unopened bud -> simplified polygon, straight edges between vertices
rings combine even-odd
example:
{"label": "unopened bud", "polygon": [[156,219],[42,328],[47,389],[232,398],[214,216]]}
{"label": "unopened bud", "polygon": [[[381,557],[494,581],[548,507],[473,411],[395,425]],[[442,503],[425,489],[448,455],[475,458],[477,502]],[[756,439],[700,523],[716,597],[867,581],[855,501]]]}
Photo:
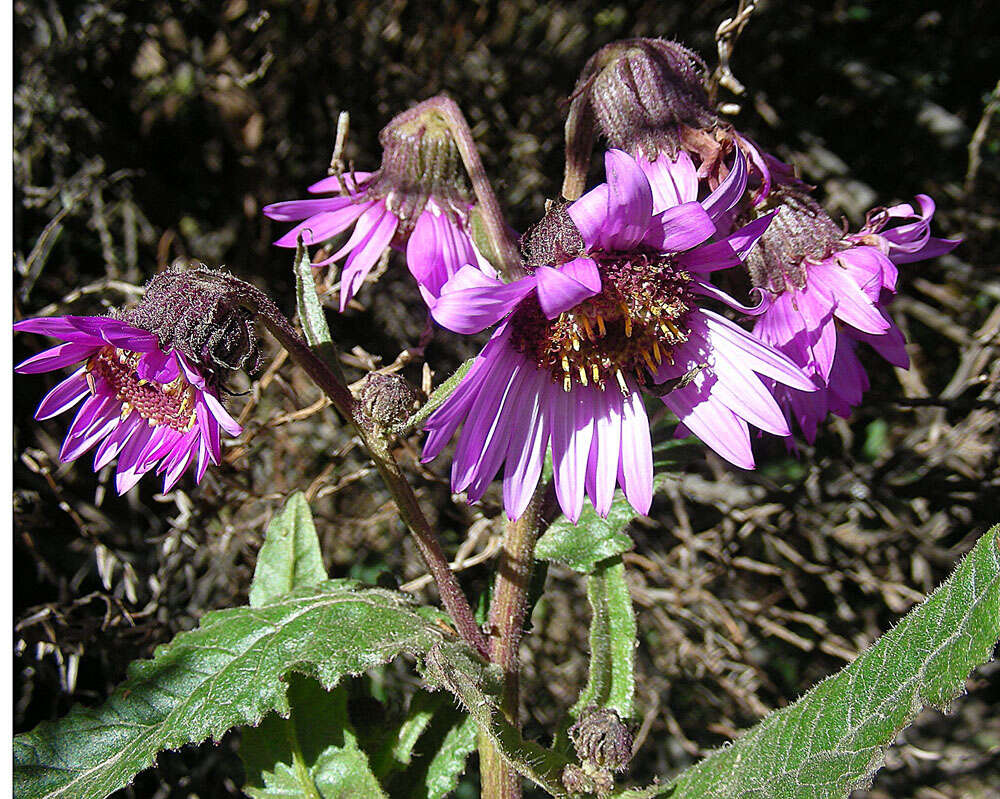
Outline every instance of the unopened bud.
{"label": "unopened bud", "polygon": [[119,315],[123,321],[154,333],[162,350],[176,349],[187,357],[205,374],[219,375],[220,370],[232,371],[242,368],[252,373],[259,369],[261,358],[254,330],[253,314],[242,305],[236,283],[223,271],[210,269],[203,264],[191,269],[183,262],[177,261],[167,270],[157,275],[148,283],[141,303]]}
{"label": "unopened bud", "polygon": [[607,796],[614,788],[614,780],[612,775],[605,770],[598,770],[594,772],[588,772],[583,768],[574,764],[569,764],[564,768],[561,778],[562,784],[570,794],[595,794],[601,797]]}
{"label": "unopened bud", "polygon": [[367,196],[372,199],[385,199],[386,205],[400,220],[401,231],[407,234],[431,198],[443,213],[465,216],[471,202],[471,196],[458,146],[440,112],[435,109],[418,106],[397,116],[379,133],[379,140],[383,147],[382,165],[367,184]]}
{"label": "unopened bud", "polygon": [[705,63],[698,55],[677,43],[660,39],[639,38],[612,43],[599,50],[585,65],[574,92],[575,100],[588,103],[599,127],[611,146],[654,160],[663,151],[674,157],[684,136],[682,128],[713,129],[719,120],[709,102],[705,82],[707,70]]}
{"label": "unopened bud", "polygon": [[844,237],[844,230],[834,222],[818,202],[802,189],[786,186],[780,186],[772,190],[765,203],[754,210],[751,216],[740,220],[747,221],[776,209],[768,227],[747,256],[746,263],[754,286],[779,294],[790,288],[804,288],[806,281],[806,261],[818,262],[830,256]]}
{"label": "unopened bud", "polygon": [[366,418],[385,431],[404,423],[420,406],[423,394],[400,375],[373,373],[368,374],[360,390],[359,400],[361,408]]}
{"label": "unopened bud", "polygon": [[568,731],[578,757],[588,772],[592,769],[601,769],[621,772],[631,760],[633,740],[632,735],[615,710],[608,708],[589,707]]}

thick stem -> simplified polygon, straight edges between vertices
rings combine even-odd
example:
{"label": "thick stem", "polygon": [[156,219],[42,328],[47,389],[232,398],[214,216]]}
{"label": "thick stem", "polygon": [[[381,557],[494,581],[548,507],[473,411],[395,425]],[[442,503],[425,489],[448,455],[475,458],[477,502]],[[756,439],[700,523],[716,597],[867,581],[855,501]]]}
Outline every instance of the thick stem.
{"label": "thick stem", "polygon": [[326,394],[340,413],[351,422],[368,451],[386,486],[392,495],[404,522],[412,533],[427,567],[437,585],[441,601],[450,615],[460,636],[484,657],[489,655],[485,638],[477,624],[467,599],[449,565],[448,560],[427,520],[411,487],[403,475],[385,439],[370,429],[359,416],[357,404],[346,385],[310,348],[295,331],[288,320],[267,296],[254,287],[234,278],[229,278],[240,303],[255,313],[294,360]]}
{"label": "thick stem", "polygon": [[[510,723],[518,727],[519,707],[519,647],[526,618],[540,515],[543,505],[545,486],[541,483],[527,509],[517,521],[507,522],[491,605],[489,621],[491,635],[490,660],[501,668],[503,674],[502,711]],[[489,742],[481,738],[479,745],[484,799],[518,799],[521,795],[521,778],[495,751]]]}

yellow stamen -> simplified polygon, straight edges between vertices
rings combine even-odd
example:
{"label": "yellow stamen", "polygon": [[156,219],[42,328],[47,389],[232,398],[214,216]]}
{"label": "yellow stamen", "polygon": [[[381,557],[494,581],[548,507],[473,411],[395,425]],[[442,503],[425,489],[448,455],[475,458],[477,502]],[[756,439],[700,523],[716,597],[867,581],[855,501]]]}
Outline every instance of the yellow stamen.
{"label": "yellow stamen", "polygon": [[662,361],[662,355],[658,343],[654,339],[653,346],[653,356],[658,366]]}
{"label": "yellow stamen", "polygon": [[624,395],[629,395],[629,390],[625,378],[620,369],[616,369],[616,378],[618,383],[621,390]]}
{"label": "yellow stamen", "polygon": [[594,336],[588,317],[586,315],[582,315],[580,319],[582,325],[585,331],[588,340],[593,340]]}
{"label": "yellow stamen", "polygon": [[578,368],[580,379],[580,381],[584,387],[588,385],[588,380],[586,372],[584,366],[580,365]]}
{"label": "yellow stamen", "polygon": [[647,351],[643,350],[641,354],[644,360],[651,372],[656,372],[656,366],[653,361],[650,355]]}
{"label": "yellow stamen", "polygon": [[591,372],[594,383],[597,384],[601,382],[600,377],[599,368],[596,363],[592,365],[592,372]]}
{"label": "yellow stamen", "polygon": [[626,337],[631,337],[632,333],[632,321],[630,316],[626,314],[624,317],[625,333]]}
{"label": "yellow stamen", "polygon": [[561,361],[562,368],[564,372],[569,373],[570,371],[570,367],[567,355],[563,355]]}
{"label": "yellow stamen", "polygon": [[563,381],[563,388],[566,393],[570,392],[572,385],[572,381],[570,377],[566,375]]}
{"label": "yellow stamen", "polygon": [[602,316],[599,313],[596,317],[598,325],[599,333],[602,337],[606,335],[606,330],[605,323]]}

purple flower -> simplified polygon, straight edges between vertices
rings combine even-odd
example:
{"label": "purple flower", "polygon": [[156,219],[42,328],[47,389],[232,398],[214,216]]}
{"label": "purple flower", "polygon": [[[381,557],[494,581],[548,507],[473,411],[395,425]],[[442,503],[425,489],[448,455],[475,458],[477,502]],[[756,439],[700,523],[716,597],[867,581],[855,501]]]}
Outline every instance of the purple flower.
{"label": "purple flower", "polygon": [[419,208],[396,193],[383,193],[373,190],[378,173],[355,172],[326,178],[308,187],[312,193],[340,192],[330,197],[276,203],[265,207],[262,213],[277,221],[303,221],[273,243],[278,247],[295,248],[300,234],[307,245],[326,241],[354,226],[353,232],[344,245],[329,257],[313,264],[318,267],[347,258],[341,277],[340,310],[344,310],[369,273],[390,246],[405,250],[408,267],[419,285],[436,297],[441,287],[460,267],[471,263],[489,267],[474,245],[469,228],[469,214],[473,205],[429,196]]}
{"label": "purple flower", "polygon": [[[754,285],[768,293],[772,300],[755,325],[754,335],[790,356],[822,390],[805,395],[794,390],[779,388],[776,392],[809,441],[814,441],[818,425],[829,411],[846,417],[870,385],[854,350],[860,341],[871,345],[887,362],[905,369],[909,364],[903,334],[885,310],[896,289],[899,264],[933,257],[951,251],[960,242],[931,237],[929,230],[935,204],[925,194],[917,197],[919,211],[906,203],[871,213],[860,233],[847,235],[806,193],[781,187],[775,192],[781,202],[771,224],[747,260]],[[903,222],[899,226],[887,229],[891,222]]]}
{"label": "purple flower", "polygon": [[[452,467],[452,487],[477,502],[503,464],[505,512],[513,519],[523,513],[538,482],[547,450],[551,448],[557,499],[569,519],[578,519],[585,492],[600,515],[607,515],[617,483],[636,510],[647,513],[652,498],[653,470],[650,434],[641,388],[651,385],[680,420],[682,430],[692,432],[735,465],[753,467],[748,423],[782,436],[790,433],[780,408],[758,375],[808,391],[813,384],[792,362],[723,317],[698,305],[704,295],[741,307],[706,280],[711,271],[736,265],[768,223],[763,218],[721,241],[704,244],[716,231],[715,218],[725,214],[745,192],[746,164],[739,155],[726,181],[701,202],[697,202],[697,182],[690,159],[677,161],[671,189],[652,190],[642,163],[622,151],[610,150],[605,159],[608,180],[567,207],[579,240],[576,253],[566,253],[569,235],[555,237],[556,264],[528,264],[533,273],[507,285],[468,266],[458,271],[430,307],[435,320],[458,333],[474,333],[503,320],[457,389],[428,420],[424,460],[437,456],[462,423]],[[559,224],[542,225],[543,230],[563,229]]]}
{"label": "purple flower", "polygon": [[134,486],[143,475],[155,467],[158,474],[164,474],[164,491],[169,491],[191,463],[196,462],[196,478],[200,483],[209,463],[220,463],[220,427],[235,437],[242,429],[222,406],[214,380],[201,373],[191,360],[176,349],[162,350],[155,334],[110,317],[67,316],[24,320],[15,324],[14,331],[41,333],[64,341],[18,364],[16,371],[23,373],[49,372],[82,362],[83,366],[57,385],[42,399],[34,418],[45,420],[80,405],[58,455],[63,463],[75,460],[99,443],[94,462],[95,472],[117,458],[116,488],[121,495]]}

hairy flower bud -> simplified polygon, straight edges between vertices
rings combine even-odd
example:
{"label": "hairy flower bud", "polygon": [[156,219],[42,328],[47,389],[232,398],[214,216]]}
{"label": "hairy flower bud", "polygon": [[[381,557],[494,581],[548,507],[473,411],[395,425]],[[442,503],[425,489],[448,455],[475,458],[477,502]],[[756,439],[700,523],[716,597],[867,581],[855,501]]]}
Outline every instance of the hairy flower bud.
{"label": "hairy flower bud", "polygon": [[259,369],[261,358],[254,331],[253,314],[241,305],[234,283],[226,280],[227,272],[210,269],[203,264],[194,269],[187,268],[183,261],[176,261],[169,269],[155,276],[147,285],[143,299],[137,306],[120,314],[120,320],[155,334],[163,350],[178,350],[194,362],[203,373],[217,375],[222,370],[233,371],[242,368],[252,373]]}
{"label": "hairy flower bud", "polygon": [[371,199],[385,199],[386,207],[401,220],[397,234],[408,234],[431,198],[444,213],[460,218],[467,213],[471,199],[459,148],[445,121],[435,108],[422,110],[412,109],[397,116],[378,135],[383,148],[382,164],[367,186],[367,196]]}
{"label": "hairy flower bud", "polygon": [[423,394],[400,375],[372,372],[367,375],[360,391],[359,401],[365,416],[378,427],[387,430],[404,422],[419,408]]}
{"label": "hairy flower bud", "polygon": [[563,785],[570,794],[596,794],[601,797],[608,795],[614,789],[614,781],[612,775],[605,770],[600,770],[589,772],[583,768],[574,764],[569,764],[564,768],[561,779]]}
{"label": "hairy flower bud", "polygon": [[627,727],[622,721],[615,710],[608,708],[589,707],[568,731],[577,755],[586,768],[623,771],[631,759],[633,739]]}
{"label": "hairy flower bud", "polygon": [[772,190],[766,203],[754,210],[753,215],[758,216],[776,210],[766,230],[745,259],[753,285],[781,295],[788,288],[802,289],[806,282],[806,262],[819,262],[832,254],[845,236],[843,229],[834,222],[818,202],[802,188],[780,185]]}
{"label": "hairy flower bud", "polygon": [[640,38],[616,42],[602,48],[586,63],[573,96],[589,104],[598,125],[610,146],[653,159],[663,150],[674,156],[680,146],[683,128],[712,129],[719,121],[709,102],[705,84],[707,67],[700,57],[678,43],[659,39]]}

